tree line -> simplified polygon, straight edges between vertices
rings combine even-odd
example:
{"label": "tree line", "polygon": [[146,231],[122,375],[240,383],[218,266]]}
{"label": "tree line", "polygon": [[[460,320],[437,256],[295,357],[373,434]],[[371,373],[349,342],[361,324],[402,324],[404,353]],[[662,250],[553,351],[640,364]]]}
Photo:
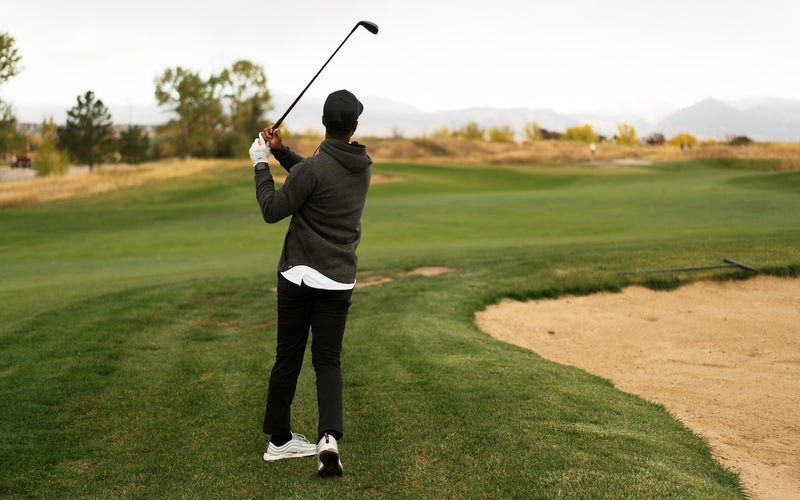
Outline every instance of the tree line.
{"label": "tree line", "polygon": [[[616,134],[610,137],[605,136],[594,130],[590,124],[579,125],[568,128],[562,132],[545,129],[534,121],[524,125],[523,132],[525,142],[550,141],[564,141],[581,142],[589,144],[609,141],[619,145],[660,145],[667,144],[686,148],[698,145],[700,141],[692,134],[680,133],[668,140],[660,133],[653,133],[643,138],[639,137],[634,126],[627,123],[618,124]],[[441,140],[455,138],[476,141],[501,142],[511,142],[516,140],[514,130],[508,125],[483,128],[476,122],[471,122],[458,128],[451,128],[444,126],[429,135],[428,139]],[[728,138],[727,142],[732,145],[745,145],[753,141],[743,136],[733,136]]]}
{"label": "tree line", "polygon": [[[430,138],[437,139],[457,138],[461,139],[494,142],[510,142],[515,141],[515,133],[511,126],[507,125],[490,127],[488,130],[479,126],[477,122],[471,122],[455,130],[445,126],[434,132]],[[552,131],[541,127],[536,121],[525,124],[523,131],[526,141],[533,142],[544,140],[560,140],[591,143],[600,142],[610,139],[598,133],[588,124],[572,127],[563,132]],[[634,145],[639,143],[635,128],[628,123],[617,126],[617,133],[611,138],[615,143],[625,145]]]}
{"label": "tree line", "polygon": [[[171,118],[164,124],[155,127],[152,133],[140,126],[115,127],[109,109],[91,89],[78,96],[75,105],[67,111],[66,124],[57,127],[52,117],[43,121],[39,138],[35,142],[17,132],[17,121],[10,104],[0,100],[0,159],[27,149],[36,150],[35,168],[43,174],[65,171],[70,161],[93,167],[104,162],[117,161],[136,164],[149,159],[174,156],[187,157],[235,157],[249,146],[253,132],[262,128],[264,115],[270,108],[270,97],[263,68],[247,60],[240,60],[205,79],[197,72],[181,67],[167,68],[154,79],[154,96],[159,106],[171,112]],[[19,73],[21,57],[14,44],[15,39],[6,33],[0,33],[0,85]]]}

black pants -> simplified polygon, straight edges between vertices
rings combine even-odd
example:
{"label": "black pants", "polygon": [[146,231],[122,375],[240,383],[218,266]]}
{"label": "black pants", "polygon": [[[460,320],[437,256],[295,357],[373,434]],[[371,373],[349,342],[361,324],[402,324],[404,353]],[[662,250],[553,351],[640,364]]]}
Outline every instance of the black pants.
{"label": "black pants", "polygon": [[290,409],[295,393],[297,381],[301,368],[310,329],[312,334],[312,362],[316,375],[316,388],[319,417],[318,433],[328,432],[335,436],[343,434],[342,381],[340,358],[342,343],[352,290],[334,291],[315,289],[305,285],[297,286],[278,274],[278,322],[276,358],[270,375],[263,429],[263,433],[271,435],[286,435],[291,432]]}

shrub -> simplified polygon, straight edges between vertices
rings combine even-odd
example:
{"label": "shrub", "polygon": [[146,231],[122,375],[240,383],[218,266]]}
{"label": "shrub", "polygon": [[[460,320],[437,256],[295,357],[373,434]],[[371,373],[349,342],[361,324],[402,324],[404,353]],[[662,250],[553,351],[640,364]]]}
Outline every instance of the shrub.
{"label": "shrub", "polygon": [[492,127],[488,133],[488,137],[490,142],[510,142],[514,141],[514,132],[509,125],[504,125],[502,128],[498,127]]}
{"label": "shrub", "polygon": [[617,126],[616,143],[622,145],[638,145],[638,140],[635,128],[629,124],[625,123]]}
{"label": "shrub", "polygon": [[42,124],[41,137],[41,141],[38,146],[32,166],[37,172],[39,176],[58,175],[63,175],[67,173],[69,166],[68,156],[57,149],[58,138],[57,137],[57,128],[52,117],[48,120],[44,120]]}
{"label": "shrub", "polygon": [[547,140],[560,140],[563,134],[559,132],[555,131],[551,131],[543,128],[540,128],[540,134],[541,138]]}
{"label": "shrub", "polygon": [[414,144],[422,149],[427,151],[436,156],[446,156],[451,153],[444,147],[438,144],[432,140],[427,138],[419,138],[412,140]]}
{"label": "shrub", "polygon": [[121,131],[118,140],[119,144],[118,148],[122,161],[133,164],[138,164],[148,159],[148,154],[150,147],[150,137],[146,130],[139,126],[129,126],[127,130]]}
{"label": "shrub", "polygon": [[462,138],[468,140],[484,140],[486,132],[485,129],[480,128],[476,122],[471,122],[455,132],[456,137]]}
{"label": "shrub", "polygon": [[747,146],[753,142],[749,137],[745,136],[729,136],[727,141],[730,145],[737,146]]}
{"label": "shrub", "polygon": [[676,146],[680,146],[681,148],[688,147],[696,146],[698,144],[698,140],[694,135],[686,133],[679,133],[668,141],[668,144]]}
{"label": "shrub", "polygon": [[456,133],[446,126],[442,126],[437,130],[433,132],[430,136],[431,139],[438,140],[443,140],[452,138],[456,136]]}
{"label": "shrub", "polygon": [[542,139],[542,131],[541,127],[538,123],[534,121],[525,125],[524,130],[526,137],[529,141],[534,142]]}
{"label": "shrub", "polygon": [[593,129],[590,124],[585,124],[585,125],[573,127],[568,129],[562,134],[561,139],[588,143],[598,142],[599,138],[598,134]]}

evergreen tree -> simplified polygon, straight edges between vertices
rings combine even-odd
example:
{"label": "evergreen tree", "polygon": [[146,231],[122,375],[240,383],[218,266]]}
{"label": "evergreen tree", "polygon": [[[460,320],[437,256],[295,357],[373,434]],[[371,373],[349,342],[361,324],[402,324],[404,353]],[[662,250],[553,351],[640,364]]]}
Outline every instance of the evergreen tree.
{"label": "evergreen tree", "polygon": [[126,130],[120,133],[119,142],[119,152],[123,162],[134,164],[138,164],[147,159],[150,146],[150,137],[142,127],[133,125]]}
{"label": "evergreen tree", "polygon": [[113,133],[113,122],[109,111],[102,101],[96,98],[93,91],[88,91],[82,96],[78,96],[76,105],[67,112],[68,117],[65,126],[59,130],[59,137],[62,144],[76,162],[88,165],[91,171],[95,165],[107,159],[114,152],[116,144]]}

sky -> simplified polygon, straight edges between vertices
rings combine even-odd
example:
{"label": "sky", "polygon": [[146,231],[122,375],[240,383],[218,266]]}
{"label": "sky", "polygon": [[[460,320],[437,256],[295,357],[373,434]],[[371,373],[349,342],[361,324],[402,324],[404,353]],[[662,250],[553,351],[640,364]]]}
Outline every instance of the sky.
{"label": "sky", "polygon": [[360,19],[372,21],[381,27],[376,36],[359,27],[305,95],[321,99],[332,90],[347,88],[359,96],[374,96],[412,105],[429,112],[474,107],[551,109],[567,113],[653,99],[681,108],[708,98],[736,100],[754,97],[800,98],[800,66],[796,63],[800,37],[800,3],[796,0],[495,0],[491,1],[455,0],[349,0],[341,3],[328,0],[192,0],[0,0],[0,31],[14,36],[21,59],[21,73],[0,86],[0,99],[15,105],[75,105],[77,96],[91,90],[108,105],[155,105],[154,79],[168,68],[183,67],[208,77],[244,58],[264,67],[269,91],[297,95]]}

